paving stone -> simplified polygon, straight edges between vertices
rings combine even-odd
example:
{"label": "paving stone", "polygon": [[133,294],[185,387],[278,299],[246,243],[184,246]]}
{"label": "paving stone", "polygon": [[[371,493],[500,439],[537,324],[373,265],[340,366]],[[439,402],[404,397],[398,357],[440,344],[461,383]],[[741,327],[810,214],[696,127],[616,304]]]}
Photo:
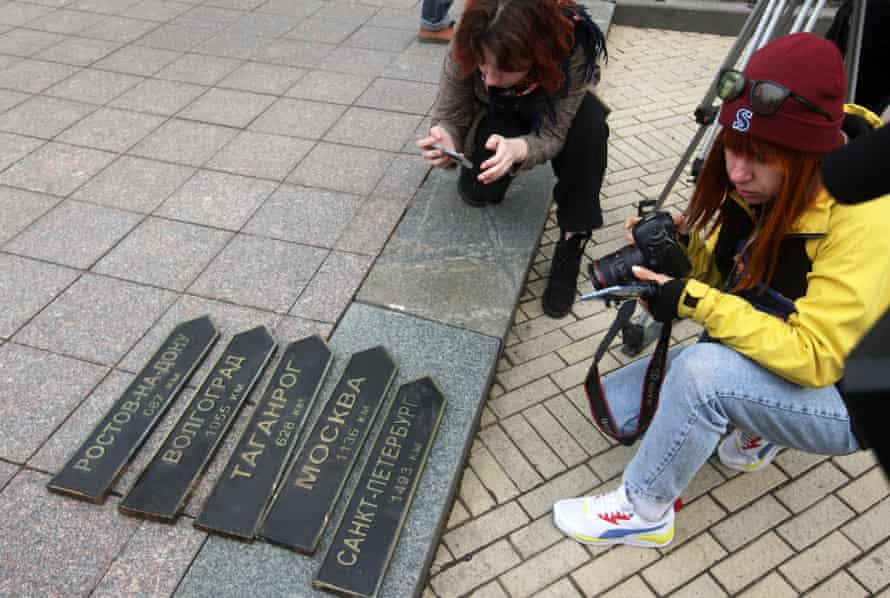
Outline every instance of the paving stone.
{"label": "paving stone", "polygon": [[469,468],[465,468],[462,476],[459,493],[471,517],[476,517],[486,512],[495,507],[495,502],[492,496],[481,482],[473,470]]}
{"label": "paving stone", "polygon": [[252,60],[303,68],[314,68],[318,67],[335,46],[329,44],[303,41],[283,38],[275,38],[258,49],[252,56]]}
{"label": "paving stone", "polygon": [[406,31],[385,27],[377,27],[366,24],[353,33],[343,44],[342,46],[385,51],[398,53],[407,49],[416,39],[416,34],[412,31]]}
{"label": "paving stone", "polygon": [[157,218],[147,218],[93,268],[94,272],[133,281],[181,291],[188,287],[232,237],[230,233],[180,222],[173,222]]}
{"label": "paving stone", "polygon": [[382,74],[385,77],[419,82],[437,84],[441,73],[442,58],[437,59],[422,55],[403,53],[387,65]]}
{"label": "paving stone", "polygon": [[583,495],[600,482],[585,466],[579,466],[564,473],[550,480],[520,497],[519,502],[530,516],[538,517],[551,511],[553,503],[559,500]]}
{"label": "paving stone", "polygon": [[320,70],[312,70],[292,86],[285,94],[286,96],[308,100],[341,104],[351,104],[359,97],[372,81],[372,77],[362,74],[351,74]]}
{"label": "paving stone", "polygon": [[310,16],[321,8],[325,4],[320,0],[302,0],[299,2],[293,2],[293,0],[270,0],[262,5],[256,10],[268,13],[304,18]]}
{"label": "paving stone", "polygon": [[8,25],[23,25],[30,21],[35,19],[50,12],[52,9],[45,6],[41,6],[19,2],[11,2],[4,5],[4,9],[0,14],[0,23]]}
{"label": "paving stone", "polygon": [[533,427],[556,453],[564,463],[570,467],[577,465],[585,461],[588,456],[584,450],[560,424],[543,406],[539,404],[524,412],[524,416]]}
{"label": "paving stone", "polygon": [[339,44],[343,42],[357,29],[357,25],[353,22],[337,20],[312,16],[302,21],[286,33],[284,37],[310,42],[334,44]]}
{"label": "paving stone", "polygon": [[209,39],[225,28],[225,24],[186,20],[164,24],[138,40],[137,45],[182,52],[188,52],[201,43]]}
{"label": "paving stone", "polygon": [[636,452],[635,447],[628,447],[621,445],[617,445],[612,448],[596,456],[590,460],[589,466],[600,479],[607,480],[611,479],[623,473],[631,459]]}
{"label": "paving stone", "polygon": [[671,544],[661,551],[665,554],[675,551],[691,539],[695,537],[701,532],[710,530],[714,524],[722,520],[726,514],[709,496],[704,496],[693,501],[685,502],[682,509],[676,516],[677,521],[674,538]]}
{"label": "paving stone", "polygon": [[405,207],[409,200],[403,199],[392,199],[388,197],[374,194],[362,203],[354,216],[336,242],[335,249],[349,252],[375,256],[379,255],[383,248],[405,211]]}
{"label": "paving stone", "polygon": [[309,71],[306,69],[252,62],[247,62],[237,68],[218,83],[218,87],[230,88],[274,95],[281,95]]}
{"label": "paving stone", "polygon": [[480,444],[471,451],[469,463],[479,477],[482,483],[494,497],[498,504],[502,504],[517,496],[519,492],[515,485],[490,452]]}
{"label": "paving stone", "polygon": [[505,418],[529,407],[540,403],[558,393],[559,390],[548,377],[544,377],[506,393],[499,397],[488,401],[489,406],[499,418]]}
{"label": "paving stone", "polygon": [[690,501],[706,493],[722,484],[726,478],[720,474],[718,470],[709,463],[705,463],[696,473],[692,480],[683,491],[683,497],[685,501]]}
{"label": "paving stone", "polygon": [[564,576],[588,560],[589,556],[586,550],[579,544],[571,540],[568,539],[525,561],[518,567],[509,571],[501,576],[499,580],[511,595],[517,598],[531,596],[544,587]]}
{"label": "paving stone", "polygon": [[282,136],[244,131],[239,134],[207,163],[206,167],[242,175],[282,181],[315,144],[311,141]]}
{"label": "paving stone", "polygon": [[718,561],[727,554],[709,534],[703,534],[696,538],[644,570],[642,574],[644,578],[655,590],[659,594],[665,594],[692,579],[701,573],[709,569]]}
{"label": "paving stone", "polygon": [[829,495],[824,499],[812,506],[781,526],[777,530],[780,535],[793,546],[796,551],[800,551],[835,529],[840,528],[843,523],[855,516],[854,512],[840,501],[833,495]]}
{"label": "paving stone", "polygon": [[283,343],[287,343],[307,337],[316,334],[325,339],[329,338],[333,330],[333,325],[326,323],[318,322],[301,318],[285,316],[278,323],[274,329],[274,333]]}
{"label": "paving stone", "polygon": [[118,361],[173,301],[175,297],[173,293],[94,275],[85,274],[15,335],[14,340],[102,364],[112,364]]}
{"label": "paving stone", "polygon": [[557,329],[529,341],[515,345],[507,349],[505,353],[510,360],[514,365],[523,363],[530,360],[555,351],[572,341],[562,330]]}
{"label": "paving stone", "polygon": [[546,441],[542,439],[531,426],[521,413],[506,419],[500,423],[508,434],[545,479],[549,479],[565,470],[567,468]]}
{"label": "paving stone", "polygon": [[245,127],[276,100],[272,97],[255,93],[250,93],[242,91],[219,89],[210,90],[179,113],[178,117],[240,128]]}
{"label": "paving stone", "polygon": [[6,170],[0,177],[0,184],[22,187],[30,190],[64,196],[69,194],[113,160],[114,154],[52,142],[41,147]]}
{"label": "paving stone", "polygon": [[420,155],[411,155],[397,154],[390,163],[374,191],[374,194],[388,197],[393,200],[412,199],[429,173],[430,169]]}
{"label": "paving stone", "polygon": [[878,462],[873,452],[869,451],[859,451],[851,454],[832,458],[832,462],[851,477],[860,475],[878,464]]}
{"label": "paving stone", "polygon": [[836,571],[843,566],[845,562],[859,555],[860,550],[839,532],[835,532],[806,550],[801,552],[779,567],[779,571],[789,580],[798,591],[806,591],[817,583],[829,577]]}
{"label": "paving stone", "polygon": [[450,531],[443,536],[443,540],[450,550],[455,560],[459,560],[508,534],[517,528],[527,523],[529,519],[516,502],[509,502],[490,511]]}
{"label": "paving stone", "polygon": [[227,31],[239,33],[273,37],[282,35],[299,23],[300,19],[295,16],[289,16],[266,14],[253,10],[261,8],[266,0],[215,0],[214,5],[228,7],[251,12],[243,12],[236,22],[227,27]]}
{"label": "paving stone", "polygon": [[[26,155],[42,145],[43,141],[10,133],[0,133],[0,170],[4,169]],[[0,232],[0,244],[4,238]],[[6,234],[10,234],[8,230]]]}
{"label": "paving stone", "polygon": [[633,577],[602,596],[612,598],[639,598],[652,597],[656,596],[640,577]]}
{"label": "paving stone", "polygon": [[726,550],[733,552],[767,531],[775,528],[792,514],[787,509],[770,495],[766,495],[715,525],[710,532]]}
{"label": "paving stone", "polygon": [[[30,94],[8,90],[0,90],[0,112],[4,112],[10,108],[19,104],[32,97]],[[0,60],[0,64],[4,63]]]}
{"label": "paving stone", "polygon": [[97,108],[93,105],[54,98],[35,96],[13,108],[0,116],[0,129],[20,134],[48,139],[52,138]]}
{"label": "paving stone", "polygon": [[189,292],[211,298],[229,301],[242,305],[284,313],[289,310],[321,264],[327,254],[326,250],[239,234],[210,264],[190,288]]}
{"label": "paving stone", "polygon": [[[0,53],[18,56],[31,56],[65,39],[63,36],[57,34],[26,29],[14,29],[0,34]],[[4,13],[6,13],[6,8],[4,5]]]}
{"label": "paving stone", "polygon": [[337,47],[323,58],[318,65],[321,69],[377,77],[384,75],[386,68],[399,55],[394,52],[344,47]]}
{"label": "paving stone", "polygon": [[102,15],[91,14],[86,12],[63,9],[59,9],[48,14],[29,21],[28,26],[34,29],[64,34],[75,34],[95,24],[103,19]]}
{"label": "paving stone", "polygon": [[276,186],[273,182],[223,173],[201,170],[175,192],[155,211],[157,215],[230,230],[240,230],[263,202],[274,190]]}
{"label": "paving stone", "polygon": [[864,511],[887,496],[890,489],[886,475],[881,468],[877,467],[852,482],[844,488],[837,492],[838,496],[858,512]]}
{"label": "paving stone", "polygon": [[177,22],[190,20],[194,19],[200,22],[209,22],[232,23],[238,20],[244,14],[242,10],[236,10],[221,6],[218,2],[211,6],[196,6],[188,10],[177,18]]}
{"label": "paving stone", "polygon": [[869,595],[869,592],[853,579],[849,574],[844,571],[840,571],[831,578],[806,594],[811,598],[834,598],[838,596],[843,596],[846,598],[864,597]]}
{"label": "paving stone", "polygon": [[91,595],[97,598],[114,598],[120,596],[164,596],[171,595],[206,539],[206,535],[193,528],[191,519],[182,518],[176,525],[160,525],[150,522],[143,522],[134,533],[132,538],[111,565]]}
{"label": "paving stone", "polygon": [[858,581],[872,592],[876,592],[886,586],[890,583],[890,547],[890,543],[884,543],[884,544],[872,550],[861,559],[850,567],[850,572]]}
{"label": "paving stone", "polygon": [[826,455],[818,455],[792,449],[785,449],[780,452],[774,461],[789,477],[798,477],[806,471],[814,467],[828,458]]}
{"label": "paving stone", "polygon": [[0,71],[0,86],[11,89],[36,94],[41,92],[75,73],[78,69],[73,66],[56,63],[33,60],[23,60],[15,63]]}
{"label": "paving stone", "polygon": [[672,597],[681,598],[695,598],[727,596],[728,595],[717,583],[711,575],[706,574],[698,577],[688,584],[671,594]]}
{"label": "paving stone", "polygon": [[170,116],[178,112],[206,91],[206,87],[174,81],[169,81],[158,79],[147,79],[113,100],[110,105],[114,107]]}
{"label": "paving stone", "polygon": [[825,463],[801,476],[776,492],[776,498],[788,507],[792,512],[796,513],[801,511],[848,481],[846,476],[830,463]]}
{"label": "paving stone", "polygon": [[[473,596],[477,598],[509,598],[508,596],[501,586],[495,581],[493,581],[488,584],[473,591]],[[423,596],[427,596],[427,592],[425,591]]]}
{"label": "paving stone", "polygon": [[[0,433],[0,457],[19,464],[25,463],[31,456],[90,392],[106,374],[107,368],[12,343],[0,346],[0,378],[5,382],[0,389]],[[0,527],[6,523],[5,519],[0,521]]]}
{"label": "paving stone", "polygon": [[720,487],[714,490],[712,494],[714,498],[730,511],[735,511],[756,499],[772,489],[786,482],[787,478],[774,465],[759,471],[754,475],[745,475],[737,476]]}
{"label": "paving stone", "polygon": [[735,593],[759,578],[764,571],[771,570],[794,554],[793,550],[774,533],[767,533],[743,549],[736,551],[725,560],[710,569],[710,573],[731,593]]}
{"label": "paving stone", "polygon": [[348,110],[327,133],[324,137],[326,141],[393,151],[398,151],[411,136],[414,130],[421,119],[419,116],[353,107]]}
{"label": "paving stone", "polygon": [[[135,76],[92,69],[85,69],[76,73],[46,90],[45,94],[74,101],[96,104],[105,104],[139,83],[144,79]],[[80,40],[99,44],[108,43],[95,40]]]}
{"label": "paving stone", "polygon": [[120,16],[112,16],[81,32],[82,36],[99,39],[124,43],[134,41],[160,25],[156,22]]}
{"label": "paving stone", "polygon": [[143,0],[131,6],[127,9],[127,14],[135,18],[164,22],[172,19],[189,10],[190,4],[182,2],[153,0]]}
{"label": "paving stone", "polygon": [[404,29],[414,31],[417,29],[417,13],[413,10],[404,10],[397,8],[383,7],[365,24],[373,26],[384,27],[395,29]]}
{"label": "paving stone", "polygon": [[20,467],[8,462],[0,460],[0,493],[4,489],[8,482],[20,471]]}
{"label": "paving stone", "polygon": [[604,438],[595,428],[589,413],[582,413],[563,395],[559,395],[545,402],[547,408],[574,439],[590,456],[608,449],[610,445],[606,442]]}
{"label": "paving stone", "polygon": [[68,200],[58,205],[34,223],[14,240],[6,245],[6,249],[15,253],[83,269],[88,268],[133,228],[139,223],[140,216],[115,209]]}
{"label": "paving stone", "polygon": [[331,251],[327,256],[318,271],[304,290],[295,304],[290,310],[289,314],[320,321],[335,323],[351,301],[372,263],[371,257]]}
{"label": "paving stone", "polygon": [[890,535],[890,499],[885,499],[840,529],[847,537],[864,551],[870,549]]}
{"label": "paving stone", "polygon": [[96,62],[93,66],[98,69],[145,76],[153,75],[178,58],[182,54],[174,51],[136,46],[125,46],[125,47]]}
{"label": "paving stone", "polygon": [[[376,150],[338,145],[321,142],[313,148],[287,179],[290,183],[321,187],[349,193],[369,194],[383,175],[392,159],[392,154]],[[330,165],[335,163],[339,166],[335,170]]]}
{"label": "paving stone", "polygon": [[57,197],[6,187],[0,186],[0,244],[4,243],[12,238],[38,219],[61,200]]}
{"label": "paving stone", "polygon": [[774,572],[769,574],[762,580],[741,594],[740,597],[752,598],[768,596],[771,598],[795,598],[800,594],[777,573]]}
{"label": "paving stone", "polygon": [[491,452],[496,457],[499,464],[521,491],[526,491],[538,485],[543,479],[540,475],[511,440],[500,426],[495,425],[481,431],[479,435]]}
{"label": "paving stone", "polygon": [[55,296],[75,280],[79,273],[67,268],[6,254],[0,254],[0,306],[0,337],[8,338],[46,305],[53,300]]}
{"label": "paving stone", "polygon": [[[0,495],[0,509],[5,515],[0,524],[0,554],[17,556],[14,560],[5,559],[4,575],[0,581],[0,593],[12,595],[84,595],[90,592],[131,537],[139,523],[117,514],[117,509],[83,503],[49,493],[44,488],[50,477],[36,472],[21,471]],[[53,563],[54,567],[48,568],[46,563]]]}
{"label": "paving stone", "polygon": [[45,472],[56,473],[62,469],[68,460],[125,390],[135,376],[112,370],[67,417],[64,421],[43,444],[40,448],[27,462],[29,466]]}
{"label": "paving stone", "polygon": [[431,585],[440,596],[460,596],[465,595],[472,589],[481,585],[519,563],[519,558],[506,541],[500,541],[474,555],[473,559],[462,562],[435,577],[431,581]]}
{"label": "paving stone", "polygon": [[281,98],[266,110],[261,116],[251,123],[249,128],[254,131],[273,134],[282,134],[311,139],[319,139],[324,135],[343,113],[343,107],[329,104],[288,98]]}
{"label": "paving stone", "polygon": [[122,156],[108,167],[77,190],[71,197],[76,199],[142,213],[150,213],[156,208],[175,190],[191,177],[195,170],[189,167],[128,156]]}
{"label": "paving stone", "polygon": [[655,550],[626,546],[617,546],[611,550],[594,555],[594,559],[570,575],[587,595],[594,596],[599,595],[609,588],[636,574],[658,559],[658,554]]}
{"label": "paving stone", "polygon": [[176,119],[171,119],[133,148],[130,153],[138,156],[196,166],[200,166],[211,158],[215,153],[235,136],[236,130],[214,125]]}
{"label": "paving stone", "polygon": [[445,529],[454,529],[472,517],[466,507],[463,506],[463,503],[456,499],[452,504],[451,509],[446,524]]}
{"label": "paving stone", "polygon": [[[278,239],[324,247],[333,247],[352,217],[361,207],[361,200],[358,196],[290,185],[281,185],[253,216],[245,228],[246,232]],[[311,214],[313,226],[307,228],[304,224]]]}
{"label": "paving stone", "polygon": [[115,109],[101,108],[74,125],[57,137],[58,141],[122,153],[161,125],[165,121],[162,117]]}
{"label": "paving stone", "polygon": [[498,375],[498,380],[506,390],[513,390],[545,376],[559,372],[565,368],[565,363],[554,354],[547,354],[540,357],[517,366]]}
{"label": "paving stone", "polygon": [[247,33],[237,30],[232,26],[194,48],[194,52],[214,56],[245,60],[255,58],[257,52],[261,50],[264,46],[274,42],[274,38],[255,33]]}

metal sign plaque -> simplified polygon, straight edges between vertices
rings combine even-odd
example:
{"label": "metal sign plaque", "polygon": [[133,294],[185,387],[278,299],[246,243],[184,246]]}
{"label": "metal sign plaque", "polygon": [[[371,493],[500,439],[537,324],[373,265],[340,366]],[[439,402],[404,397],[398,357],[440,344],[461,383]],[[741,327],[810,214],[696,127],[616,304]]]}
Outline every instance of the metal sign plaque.
{"label": "metal sign plaque", "polygon": [[54,476],[47,485],[49,490],[96,503],[103,503],[116,480],[141,447],[155,426],[205,357],[220,335],[208,315],[179,324],[175,328],[59,473]]}
{"label": "metal sign plaque", "polygon": [[122,513],[170,522],[176,518],[221,442],[241,407],[275,350],[275,342],[265,327],[261,326],[234,336],[149,464],[119,506]]}
{"label": "metal sign plaque", "polygon": [[376,347],[353,355],[309,435],[303,443],[290,469],[285,482],[277,491],[262,527],[261,536],[270,542],[309,554],[314,552],[338,497],[397,371],[397,366],[383,347]]}
{"label": "metal sign plaque", "polygon": [[444,412],[445,399],[432,380],[427,377],[401,386],[382,426],[317,576],[313,583],[315,587],[350,595],[370,598],[376,596],[393,553]]}
{"label": "metal sign plaque", "polygon": [[197,528],[250,541],[254,539],[264,508],[278,483],[304,425],[332,359],[331,351],[319,336],[312,336],[287,346],[250,422],[244,431],[218,482],[194,524]]}

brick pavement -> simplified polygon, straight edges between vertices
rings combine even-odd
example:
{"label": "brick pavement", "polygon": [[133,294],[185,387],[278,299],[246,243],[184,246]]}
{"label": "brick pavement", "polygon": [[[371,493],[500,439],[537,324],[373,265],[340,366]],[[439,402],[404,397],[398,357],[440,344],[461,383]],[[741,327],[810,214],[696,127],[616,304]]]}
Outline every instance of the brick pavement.
{"label": "brick pavement", "polygon": [[[554,500],[615,487],[633,451],[609,441],[592,426],[581,383],[593,354],[614,313],[595,303],[579,304],[568,317],[557,322],[541,314],[540,301],[558,228],[551,218],[527,282],[450,518],[424,596],[633,596],[842,596],[890,595],[890,499],[888,485],[872,457],[866,453],[831,459],[786,449],[767,470],[738,475],[711,459],[684,494],[686,505],[678,515],[676,541],[665,550],[625,547],[604,549],[582,546],[564,538],[549,520]],[[621,223],[640,199],[658,195],[695,128],[691,116],[733,38],[612,26],[609,36],[610,59],[599,92],[612,109],[608,176],[603,192],[606,226],[596,232],[587,256],[596,258],[624,244]],[[674,342],[691,342],[699,330],[687,322],[674,329]],[[628,359],[614,348],[603,361],[603,371],[613,370]],[[681,205],[688,197],[690,186],[681,180],[668,203]]]}

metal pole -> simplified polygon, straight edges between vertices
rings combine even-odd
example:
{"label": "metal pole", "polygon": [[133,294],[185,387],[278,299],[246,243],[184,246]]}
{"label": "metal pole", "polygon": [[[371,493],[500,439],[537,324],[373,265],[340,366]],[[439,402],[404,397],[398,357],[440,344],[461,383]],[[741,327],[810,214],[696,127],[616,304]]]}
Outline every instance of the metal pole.
{"label": "metal pole", "polygon": [[850,31],[847,42],[845,63],[849,84],[847,96],[847,101],[851,103],[855,101],[856,89],[858,81],[858,76],[861,48],[861,44],[863,36],[866,11],[866,0],[854,0],[853,5],[853,11],[851,16]]}

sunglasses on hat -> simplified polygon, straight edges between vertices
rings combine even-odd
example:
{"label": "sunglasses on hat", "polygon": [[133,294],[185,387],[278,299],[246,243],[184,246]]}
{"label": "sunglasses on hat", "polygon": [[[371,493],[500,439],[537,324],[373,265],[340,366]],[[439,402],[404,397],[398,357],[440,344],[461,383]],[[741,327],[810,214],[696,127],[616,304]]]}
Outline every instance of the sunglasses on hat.
{"label": "sunglasses on hat", "polygon": [[717,86],[717,94],[723,101],[731,101],[740,97],[750,82],[749,102],[752,109],[755,113],[767,116],[775,114],[789,97],[797,101],[810,110],[825,117],[829,122],[834,121],[830,114],[813,102],[795,93],[786,87],[773,81],[748,79],[742,72],[731,69],[723,69],[720,73]]}

